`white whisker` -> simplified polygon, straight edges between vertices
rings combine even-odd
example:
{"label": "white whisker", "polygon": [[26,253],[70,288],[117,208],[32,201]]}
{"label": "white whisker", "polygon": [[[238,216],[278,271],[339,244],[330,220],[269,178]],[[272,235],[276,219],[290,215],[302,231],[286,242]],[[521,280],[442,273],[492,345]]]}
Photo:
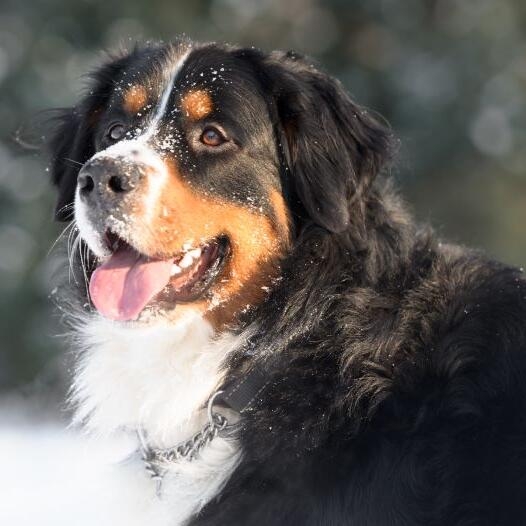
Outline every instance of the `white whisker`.
{"label": "white whisker", "polygon": [[82,242],[81,237],[80,239],[80,232],[78,237],[79,241],[78,246],[80,260],[84,281],[85,288],[87,297],[89,302],[89,284],[87,274],[86,267],[88,260],[88,254],[86,244]]}
{"label": "white whisker", "polygon": [[47,253],[46,257],[49,257],[52,252],[56,246],[58,242],[62,239],[68,230],[75,226],[75,224],[73,220],[71,223],[70,223],[61,231],[56,239],[51,246]]}
{"label": "white whisker", "polygon": [[71,229],[70,233],[68,236],[68,250],[69,272],[69,279],[70,283],[72,277],[74,281],[78,286],[78,281],[75,274],[73,258],[79,242],[80,242],[80,232],[75,223],[75,228]]}
{"label": "white whisker", "polygon": [[74,204],[73,202],[65,205],[56,211],[57,214],[63,212],[70,210],[71,210],[74,208]]}
{"label": "white whisker", "polygon": [[80,162],[70,158],[64,157],[63,159],[66,161],[70,162],[74,164],[82,167],[83,165],[84,164]]}

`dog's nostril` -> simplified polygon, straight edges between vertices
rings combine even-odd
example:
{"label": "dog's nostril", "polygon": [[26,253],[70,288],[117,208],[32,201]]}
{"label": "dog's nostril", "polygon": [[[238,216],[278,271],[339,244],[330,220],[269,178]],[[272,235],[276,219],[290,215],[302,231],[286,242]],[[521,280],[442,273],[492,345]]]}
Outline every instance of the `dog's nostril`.
{"label": "dog's nostril", "polygon": [[108,181],[108,185],[111,190],[116,193],[121,193],[126,191],[126,189],[123,184],[122,178],[118,176],[111,176]]}
{"label": "dog's nostril", "polygon": [[92,177],[92,176],[87,173],[80,173],[78,177],[78,185],[80,193],[84,194],[88,194],[89,193],[93,190],[94,186],[94,181]]}

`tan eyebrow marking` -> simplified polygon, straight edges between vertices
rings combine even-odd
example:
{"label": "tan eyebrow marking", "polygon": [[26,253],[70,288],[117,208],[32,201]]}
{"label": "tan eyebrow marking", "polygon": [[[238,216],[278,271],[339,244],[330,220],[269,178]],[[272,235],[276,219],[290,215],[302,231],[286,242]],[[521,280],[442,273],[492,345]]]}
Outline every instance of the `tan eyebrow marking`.
{"label": "tan eyebrow marking", "polygon": [[190,91],[182,97],[182,108],[187,117],[193,120],[199,120],[209,115],[214,109],[211,96],[206,90],[197,90],[193,91]]}
{"label": "tan eyebrow marking", "polygon": [[135,113],[142,109],[146,105],[148,98],[147,90],[144,86],[138,85],[134,85],[124,93],[124,101],[123,105],[125,110],[130,113]]}

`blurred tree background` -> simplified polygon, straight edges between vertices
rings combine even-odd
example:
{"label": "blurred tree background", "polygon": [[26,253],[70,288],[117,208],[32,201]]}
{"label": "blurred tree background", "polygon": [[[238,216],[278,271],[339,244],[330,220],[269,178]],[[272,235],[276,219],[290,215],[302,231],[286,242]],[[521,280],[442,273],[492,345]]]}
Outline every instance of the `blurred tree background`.
{"label": "blurred tree background", "polygon": [[61,229],[51,223],[53,200],[43,157],[22,151],[14,141],[15,130],[43,109],[73,104],[86,82],[82,75],[104,60],[101,51],[131,46],[135,40],[164,39],[183,34],[199,40],[223,41],[268,49],[287,48],[311,54],[331,73],[340,78],[357,100],[384,115],[403,142],[394,176],[419,220],[431,221],[443,236],[461,243],[478,246],[500,259],[520,266],[526,262],[526,6],[525,0],[191,0],[129,0],[125,2],[92,0],[2,0],[0,14],[0,391],[56,381],[60,376],[63,346],[58,323],[48,298],[58,258],[48,251]]}

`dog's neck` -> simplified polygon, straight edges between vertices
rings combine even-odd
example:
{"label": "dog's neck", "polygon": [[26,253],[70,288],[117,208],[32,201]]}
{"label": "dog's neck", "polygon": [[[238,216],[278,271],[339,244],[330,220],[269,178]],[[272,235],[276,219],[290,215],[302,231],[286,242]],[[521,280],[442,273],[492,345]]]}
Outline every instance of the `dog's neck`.
{"label": "dog's neck", "polygon": [[214,336],[212,328],[198,313],[189,313],[174,324],[157,324],[146,327],[133,327],[109,321],[97,316],[87,320],[80,329],[78,340],[81,344],[74,383],[73,398],[77,405],[76,422],[82,422],[91,430],[104,435],[123,429],[133,430],[142,429],[151,443],[159,447],[170,447],[187,438],[201,427],[206,420],[206,402],[222,382],[224,374],[221,365],[227,355],[235,348],[242,344],[244,337],[226,333],[219,337]]}
{"label": "dog's neck", "polygon": [[[151,447],[170,448],[189,438],[207,422],[207,401],[222,383],[225,373],[221,365],[230,352],[244,344],[246,337],[227,333],[217,337],[209,324],[197,313],[190,313],[175,323],[157,324],[147,327],[133,326],[111,322],[95,314],[84,320],[77,330],[79,350],[73,397],[77,405],[76,419],[98,434],[107,435],[122,429],[143,431]],[[154,522],[160,525],[181,526],[221,491],[239,463],[242,454],[236,439],[218,436],[202,449],[196,459],[176,461],[163,466],[161,486],[151,477],[139,455],[133,455],[127,463],[115,466],[110,484],[116,484],[112,491],[126,499],[127,514],[140,523]]]}

